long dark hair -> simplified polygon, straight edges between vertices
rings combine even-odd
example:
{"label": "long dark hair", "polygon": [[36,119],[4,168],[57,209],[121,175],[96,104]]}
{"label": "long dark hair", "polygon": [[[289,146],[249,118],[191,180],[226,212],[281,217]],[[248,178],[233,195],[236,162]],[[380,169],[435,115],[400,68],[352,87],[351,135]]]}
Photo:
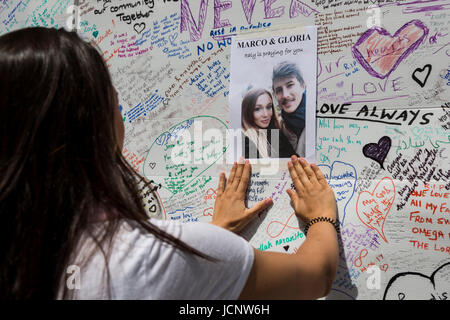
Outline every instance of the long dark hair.
{"label": "long dark hair", "polygon": [[120,149],[114,122],[115,109],[118,105],[115,91],[106,65],[96,48],[82,40],[74,32],[45,28],[29,28],[15,31],[0,37],[0,226],[0,299],[27,299],[31,298],[52,299],[56,297],[70,257],[82,233],[90,230],[91,223],[100,210],[110,213],[105,233],[94,241],[99,245],[112,238],[122,218],[135,220],[146,230],[161,240],[206,259],[210,258],[153,225],[147,216],[138,185],[145,179],[137,174],[124,158]]}

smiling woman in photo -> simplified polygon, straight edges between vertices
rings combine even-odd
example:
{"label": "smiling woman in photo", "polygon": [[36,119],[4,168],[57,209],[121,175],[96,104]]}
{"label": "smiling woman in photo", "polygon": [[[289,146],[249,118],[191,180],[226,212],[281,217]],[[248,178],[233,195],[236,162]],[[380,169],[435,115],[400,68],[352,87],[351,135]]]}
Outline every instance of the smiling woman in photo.
{"label": "smiling woman in photo", "polygon": [[[273,99],[271,93],[264,89],[256,88],[248,91],[245,95],[242,101],[242,126],[244,137],[244,154],[245,158],[288,158],[295,154],[295,151],[287,138],[280,130],[280,124],[273,105]],[[278,134],[278,141],[276,141],[276,131]]]}

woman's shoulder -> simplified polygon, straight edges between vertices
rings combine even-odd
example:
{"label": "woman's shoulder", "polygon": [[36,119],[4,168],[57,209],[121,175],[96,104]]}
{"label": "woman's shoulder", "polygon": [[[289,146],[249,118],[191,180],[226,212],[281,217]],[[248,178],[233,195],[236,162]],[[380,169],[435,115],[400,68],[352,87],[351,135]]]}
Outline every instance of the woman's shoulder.
{"label": "woman's shoulder", "polygon": [[[207,222],[192,222],[184,223],[178,220],[169,220],[151,219],[150,222],[160,229],[175,236],[180,237],[182,241],[184,237],[185,238],[194,238],[194,240],[198,238],[204,238],[204,236],[214,236],[218,234],[223,237],[237,237],[234,233]],[[133,226],[137,226],[137,222],[127,222]]]}
{"label": "woman's shoulder", "polygon": [[154,222],[157,227],[172,234],[193,247],[201,250],[220,259],[223,251],[232,250],[236,246],[245,248],[250,247],[250,244],[243,238],[230,231],[207,222],[200,222],[182,223],[178,221],[160,221]]}
{"label": "woman's shoulder", "polygon": [[[199,248],[216,246],[223,246],[223,241],[239,242],[245,240],[233,233],[227,230],[206,222],[197,222],[183,223],[180,221],[152,219],[149,222],[159,229],[183,241],[192,247]],[[154,246],[171,246],[159,240],[152,234],[143,229],[137,221],[124,220],[119,229],[117,239],[121,244],[136,246],[136,244],[146,246],[150,243]],[[207,247],[204,243],[208,243]]]}

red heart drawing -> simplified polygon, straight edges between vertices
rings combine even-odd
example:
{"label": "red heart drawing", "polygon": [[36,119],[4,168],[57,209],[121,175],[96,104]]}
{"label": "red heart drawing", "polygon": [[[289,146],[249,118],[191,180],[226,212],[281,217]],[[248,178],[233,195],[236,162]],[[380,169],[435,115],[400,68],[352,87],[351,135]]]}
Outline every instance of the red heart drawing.
{"label": "red heart drawing", "polygon": [[352,48],[353,55],[366,70],[370,75],[383,79],[389,76],[390,73],[394,71],[401,62],[404,59],[420,45],[429,32],[428,28],[420,20],[412,20],[403,26],[392,36],[385,29],[378,27],[373,27],[364,33]]}
{"label": "red heart drawing", "polygon": [[360,192],[357,201],[356,209],[359,219],[368,227],[378,232],[385,242],[388,242],[383,230],[385,221],[395,199],[395,185],[393,181],[390,177],[385,177],[380,180],[374,189],[373,192],[365,191]]}

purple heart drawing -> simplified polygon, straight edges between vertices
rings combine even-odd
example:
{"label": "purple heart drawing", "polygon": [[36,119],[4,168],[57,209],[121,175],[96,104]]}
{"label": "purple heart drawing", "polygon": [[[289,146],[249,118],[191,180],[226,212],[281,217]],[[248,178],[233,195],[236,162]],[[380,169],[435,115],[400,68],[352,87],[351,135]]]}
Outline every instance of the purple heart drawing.
{"label": "purple heart drawing", "polygon": [[363,148],[363,152],[364,156],[373,160],[380,164],[381,168],[383,168],[384,170],[383,164],[386,157],[390,149],[392,143],[391,138],[387,136],[383,136],[383,137],[379,139],[378,143],[372,143],[366,144]]}
{"label": "purple heart drawing", "polygon": [[393,36],[383,28],[377,27],[373,27],[365,32],[359,39],[352,48],[352,54],[370,75],[382,79],[387,78],[409,54],[418,48],[428,34],[429,30],[420,20],[412,20],[397,30]]}

